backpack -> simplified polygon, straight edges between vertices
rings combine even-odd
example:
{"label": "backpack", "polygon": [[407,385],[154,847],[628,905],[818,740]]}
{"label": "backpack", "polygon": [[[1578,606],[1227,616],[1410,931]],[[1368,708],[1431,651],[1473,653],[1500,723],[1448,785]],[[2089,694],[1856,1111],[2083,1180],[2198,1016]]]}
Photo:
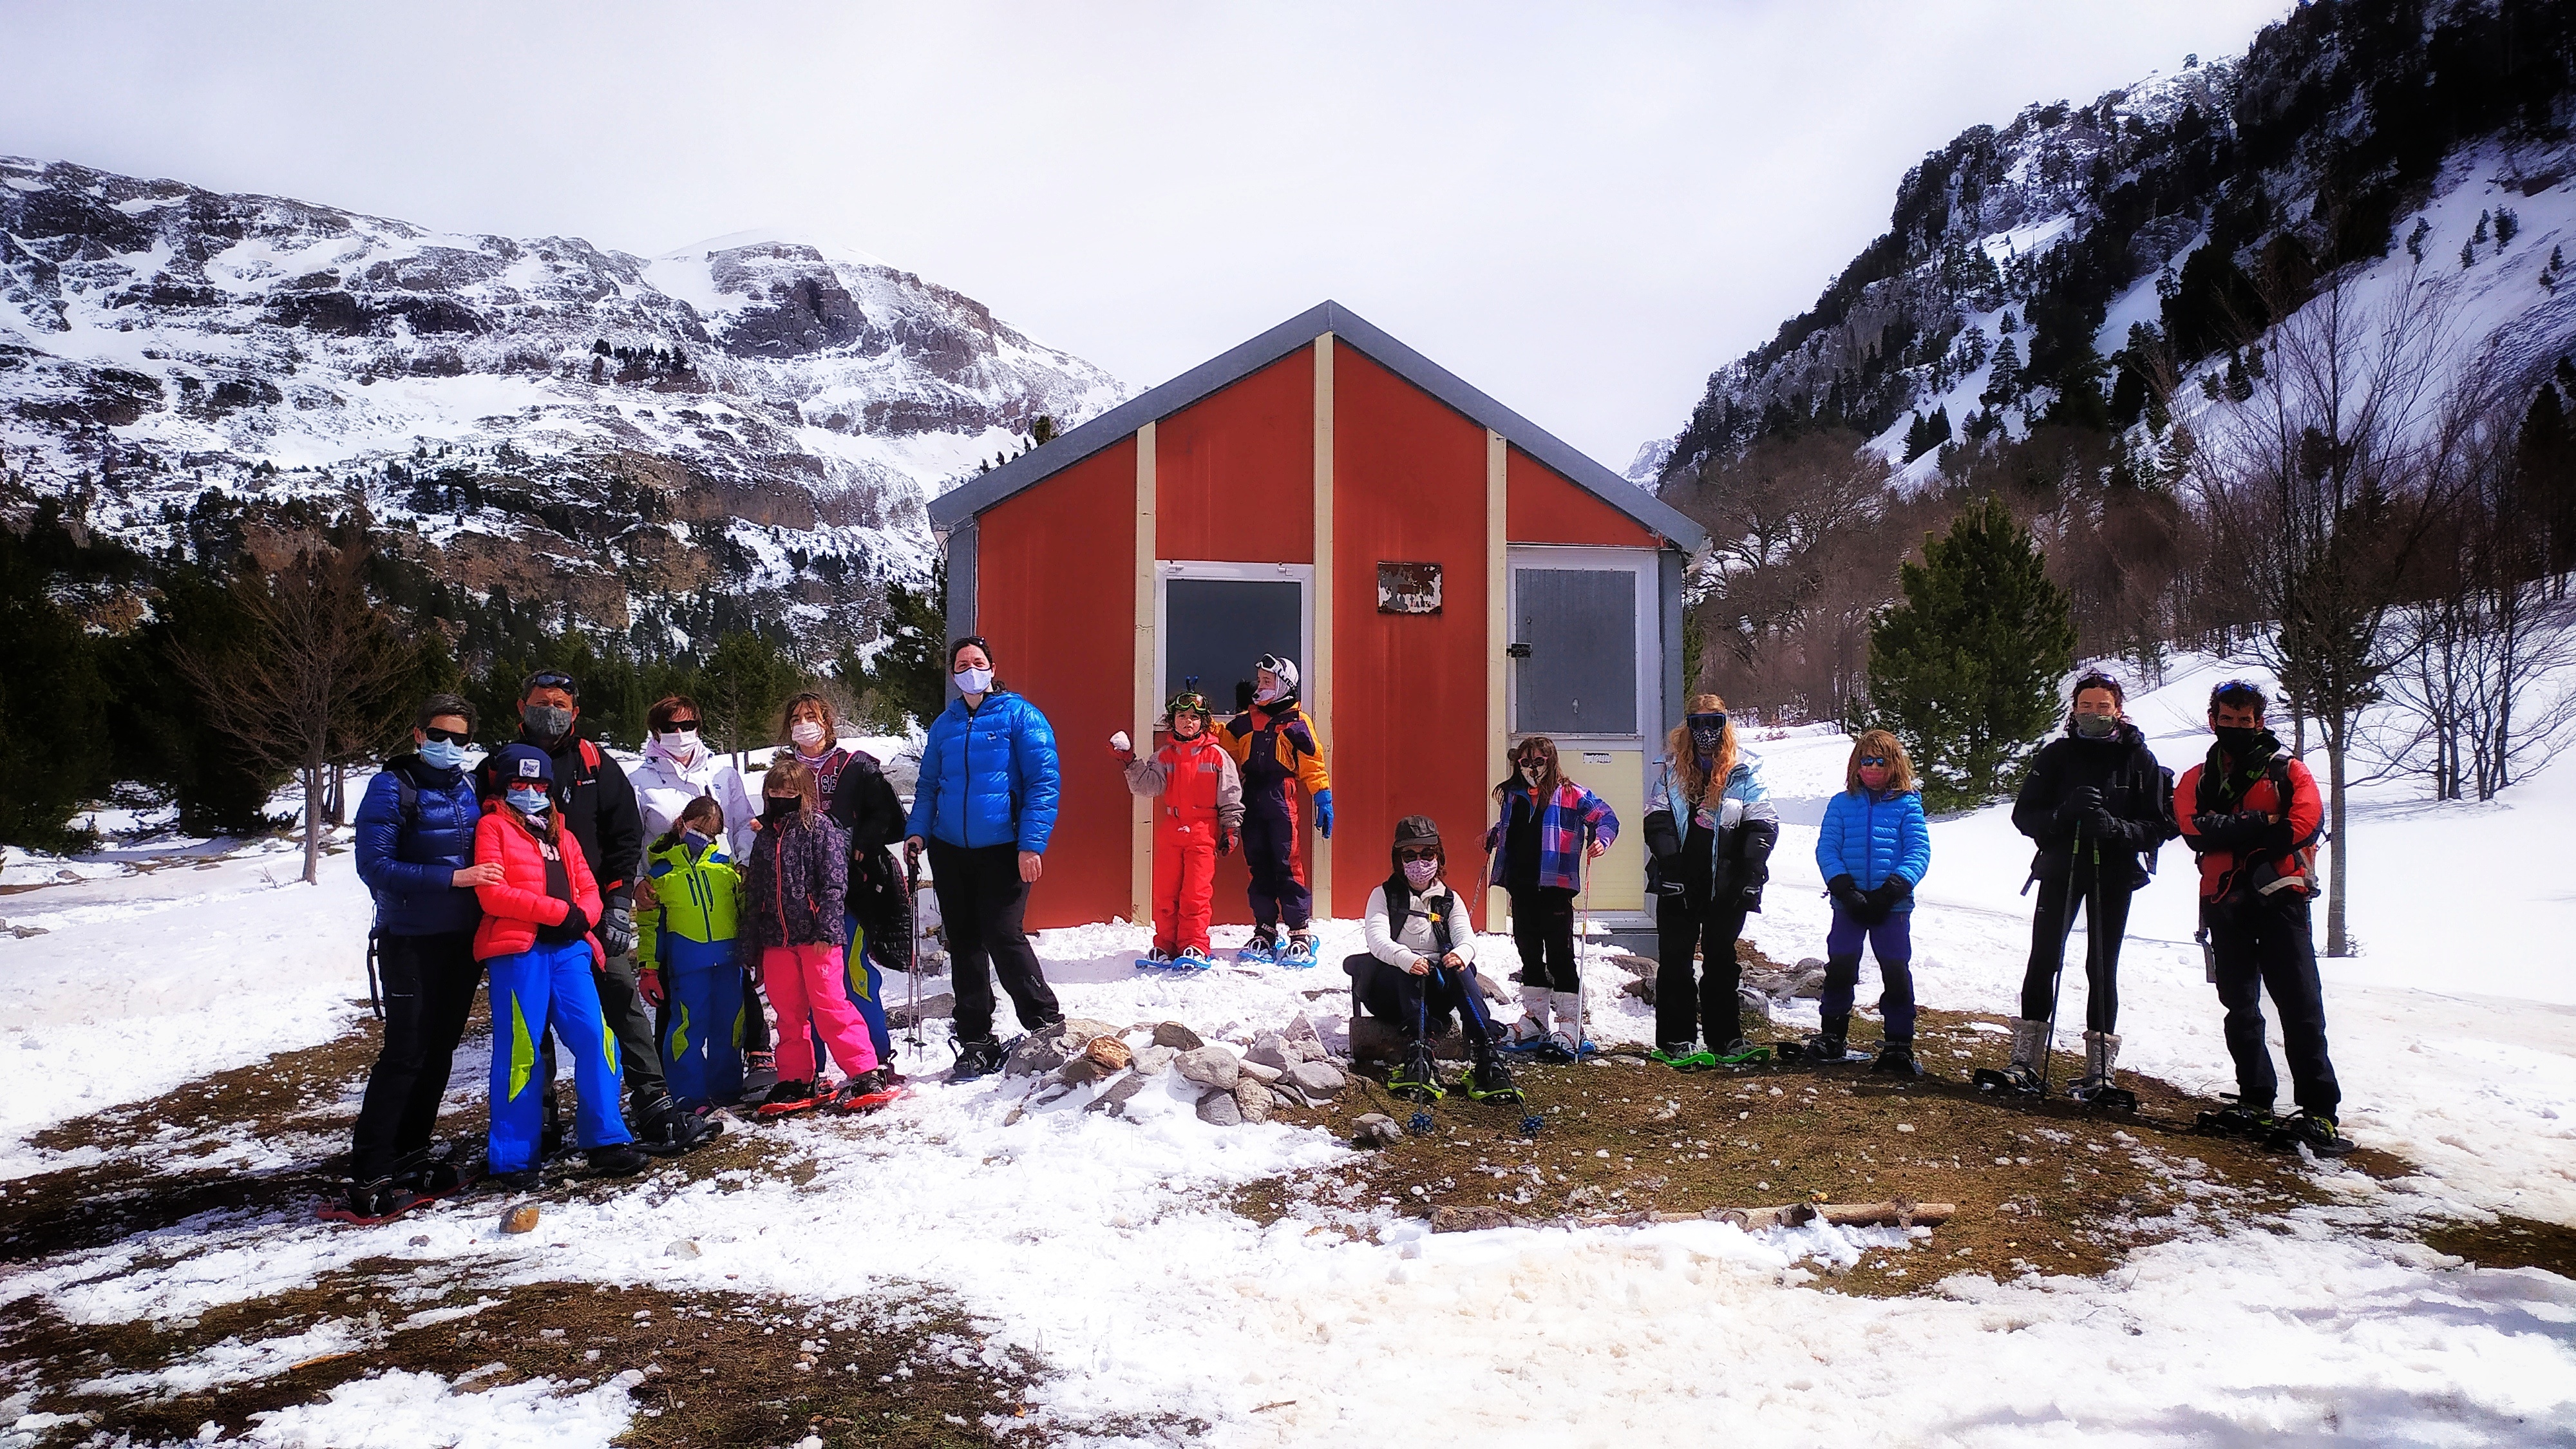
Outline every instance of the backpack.
{"label": "backpack", "polygon": [[[2257,896],[2269,896],[2295,883],[2308,898],[2318,895],[2316,860],[2318,845],[2329,837],[2321,815],[2318,827],[2306,835],[2293,840],[2285,853],[2295,859],[2299,868],[2295,874],[2277,874],[2267,881],[2258,878],[2247,883],[2247,889]],[[2262,777],[2271,783],[2285,820],[2294,797],[2285,756],[2277,752],[2266,764]],[[2205,765],[2195,793],[2194,811],[2205,811],[2215,803],[2209,799],[2217,774]],[[2270,856],[2256,857],[2252,863],[2268,866]]]}

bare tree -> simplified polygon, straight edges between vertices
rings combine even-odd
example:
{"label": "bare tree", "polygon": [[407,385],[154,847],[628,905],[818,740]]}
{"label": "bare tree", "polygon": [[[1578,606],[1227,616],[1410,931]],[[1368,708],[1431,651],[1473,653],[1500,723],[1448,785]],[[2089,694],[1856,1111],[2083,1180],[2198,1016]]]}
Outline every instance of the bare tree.
{"label": "bare tree", "polygon": [[363,521],[343,527],[337,540],[310,538],[291,563],[268,575],[246,568],[232,586],[248,626],[245,635],[222,648],[180,651],[176,665],[210,720],[263,763],[294,769],[303,793],[304,881],[316,880],[329,811],[328,784],[333,770],[372,756],[387,742],[406,704],[396,691],[412,669],[413,653],[390,614],[368,599],[364,570],[370,549]]}
{"label": "bare tree", "polygon": [[2192,460],[2197,496],[2213,531],[2214,568],[2242,579],[2245,601],[2268,626],[2247,632],[2237,650],[2279,677],[2294,712],[2316,723],[2328,763],[2327,955],[2347,956],[2347,769],[2356,723],[2383,696],[2387,678],[2404,660],[2405,641],[2388,621],[2409,596],[2461,485],[2455,460],[2487,408],[2476,392],[2477,368],[2458,368],[2447,295],[2418,274],[2375,297],[2358,288],[2350,270],[2328,275],[2305,300],[2277,276],[2268,287],[2268,315],[2282,319],[2261,335],[2268,362],[2243,401],[2211,403]]}

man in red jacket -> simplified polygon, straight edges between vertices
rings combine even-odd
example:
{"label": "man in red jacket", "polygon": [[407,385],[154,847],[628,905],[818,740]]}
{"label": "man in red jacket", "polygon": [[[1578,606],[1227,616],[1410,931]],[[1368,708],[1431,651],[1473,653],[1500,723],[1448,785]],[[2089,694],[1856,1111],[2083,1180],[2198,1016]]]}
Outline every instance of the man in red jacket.
{"label": "man in red jacket", "polygon": [[[2172,814],[2201,868],[2201,913],[2225,1016],[2224,1035],[2238,1074],[2239,1104],[2204,1120],[2219,1130],[2282,1135],[2322,1155],[2342,1155],[2354,1145],[2336,1130],[2340,1091],[2328,1054],[2319,975],[2313,945],[2309,905],[2315,893],[2314,855],[2324,812],[2314,777],[2265,727],[2267,695],[2251,682],[2234,679],[2212,690],[2209,719],[2217,740],[2203,763],[2187,770],[2175,786]],[[2278,1082],[2267,1046],[2260,997],[2266,985],[2280,1017],[2299,1115],[2284,1122],[2271,1116]]]}

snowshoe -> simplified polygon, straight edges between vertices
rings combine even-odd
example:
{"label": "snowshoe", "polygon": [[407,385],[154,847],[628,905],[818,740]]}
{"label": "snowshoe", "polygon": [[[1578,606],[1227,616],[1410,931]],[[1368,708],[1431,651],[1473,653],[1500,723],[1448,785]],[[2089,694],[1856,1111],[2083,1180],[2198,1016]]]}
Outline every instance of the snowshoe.
{"label": "snowshoe", "polygon": [[1257,932],[1236,954],[1236,964],[1247,966],[1265,966],[1277,964],[1278,958],[1276,937],[1266,932]]}
{"label": "snowshoe", "polygon": [[2323,1158],[2341,1157],[2355,1150],[2356,1143],[2340,1134],[2335,1118],[2303,1111],[2275,1124],[2269,1136],[2270,1146],[2286,1149],[2303,1147],[2316,1156]]}
{"label": "snowshoe", "polygon": [[2196,1127],[2202,1133],[2232,1138],[2267,1137],[2280,1129],[2281,1123],[2273,1115],[2269,1107],[2250,1107],[2239,1101],[2217,1111],[2207,1111],[2197,1114]]}
{"label": "snowshoe", "polygon": [[389,1177],[365,1183],[353,1183],[339,1196],[325,1201],[316,1211],[319,1218],[362,1226],[374,1226],[392,1221],[432,1200]]}
{"label": "snowshoe", "polygon": [[1174,968],[1176,959],[1158,947],[1151,947],[1135,961],[1135,969],[1139,971],[1168,971]]}
{"label": "snowshoe", "polygon": [[1495,1050],[1521,1056],[1540,1056],[1548,1053],[1556,1036],[1525,1016],[1511,1024],[1507,1038],[1495,1044]]}
{"label": "snowshoe", "polygon": [[745,1051],[744,1056],[744,1071],[738,1101],[759,1101],[777,1081],[773,1051]]}
{"label": "snowshoe", "polygon": [[652,1158],[631,1143],[606,1145],[585,1150],[585,1161],[593,1176],[617,1178],[631,1177],[642,1173],[652,1165]]}
{"label": "snowshoe", "polygon": [[2136,1094],[2128,1089],[2086,1078],[2071,1086],[2067,1092],[2069,1098],[2093,1107],[2114,1111],[2135,1112],[2140,1108]]}
{"label": "snowshoe", "polygon": [[1692,1043],[1656,1046],[1648,1051],[1648,1059],[1667,1066],[1679,1072],[1691,1073],[1713,1069],[1718,1065],[1718,1058],[1710,1052],[1695,1050]]}
{"label": "snowshoe", "polygon": [[949,1074],[950,1082],[964,1082],[990,1076],[1001,1070],[1006,1058],[1005,1049],[997,1039],[988,1036],[978,1041],[958,1043],[955,1062]]}
{"label": "snowshoe", "polygon": [[669,1157],[681,1155],[710,1140],[722,1131],[722,1123],[711,1114],[692,1111],[667,1094],[639,1111],[633,1145],[651,1155]]}
{"label": "snowshoe", "polygon": [[1811,1064],[1828,1065],[1840,1063],[1848,1059],[1847,1041],[1842,1035],[1821,1033],[1808,1037],[1799,1047],[1797,1059]]}
{"label": "snowshoe", "polygon": [[1471,1068],[1464,1083],[1467,1094],[1474,1101],[1525,1102],[1525,1095],[1513,1082],[1508,1068],[1498,1057],[1488,1055]]}
{"label": "snowshoe", "polygon": [[2005,1096],[2039,1096],[2044,1094],[2043,1084],[2037,1072],[2016,1062],[2001,1069],[1981,1068],[1972,1073],[1972,1083],[1979,1091]]}
{"label": "snowshoe", "polygon": [[2116,1086],[2116,1065],[2122,1039],[2115,1033],[2089,1031],[2085,1033],[2087,1064],[2085,1074],[2067,1090],[2070,1098],[2096,1107],[2134,1112],[2137,1108],[2135,1093]]}
{"label": "snowshoe", "polygon": [[1390,1073],[1388,1083],[1390,1090],[1397,1096],[1419,1103],[1437,1102],[1445,1095],[1446,1090],[1442,1083],[1433,1054],[1427,1045],[1417,1043],[1408,1049],[1404,1062]]}
{"label": "snowshoe", "polygon": [[1570,1065],[1587,1056],[1597,1055],[1601,1049],[1596,1043],[1586,1039],[1578,1046],[1567,1032],[1557,1031],[1549,1034],[1544,1045],[1536,1053],[1537,1059],[1560,1065]]}
{"label": "snowshoe", "polygon": [[1192,974],[1213,970],[1219,964],[1207,950],[1194,947],[1185,950],[1172,959],[1172,968],[1178,972]]}
{"label": "snowshoe", "polygon": [[1292,932],[1286,946],[1277,952],[1277,964],[1285,968],[1303,970],[1315,968],[1317,961],[1317,944],[1313,934],[1303,931]]}
{"label": "snowshoe", "polygon": [[470,1190],[479,1174],[480,1164],[470,1160],[460,1161],[462,1153],[458,1146],[451,1144],[443,1147],[426,1148],[397,1164],[391,1180],[398,1186],[407,1189],[425,1201],[437,1200]]}
{"label": "snowshoe", "polygon": [[1869,1068],[1873,1074],[1895,1076],[1904,1078],[1921,1077],[1924,1073],[1924,1069],[1913,1053],[1910,1042],[1886,1041]]}
{"label": "snowshoe", "polygon": [[783,1080],[773,1086],[755,1112],[761,1120],[772,1120],[803,1113],[817,1107],[829,1095],[818,1080]]}
{"label": "snowshoe", "polygon": [[1742,1066],[1764,1063],[1772,1060],[1773,1052],[1769,1045],[1755,1045],[1740,1037],[1705,1054],[1714,1066]]}
{"label": "snowshoe", "polygon": [[908,1094],[906,1085],[888,1069],[881,1066],[845,1081],[823,1106],[825,1113],[837,1115],[863,1115],[877,1111]]}

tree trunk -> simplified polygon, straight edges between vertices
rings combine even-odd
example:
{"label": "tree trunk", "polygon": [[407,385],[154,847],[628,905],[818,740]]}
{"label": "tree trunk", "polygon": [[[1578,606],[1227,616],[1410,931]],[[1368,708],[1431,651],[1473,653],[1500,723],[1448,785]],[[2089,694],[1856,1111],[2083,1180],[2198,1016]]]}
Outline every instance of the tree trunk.
{"label": "tree trunk", "polygon": [[[2346,800],[2345,755],[2341,733],[2327,741],[2329,772],[2329,871],[2326,955],[2335,958],[2350,956],[2346,930],[2347,885],[2345,815]],[[2289,801],[2282,804],[2286,815]]]}
{"label": "tree trunk", "polygon": [[317,882],[322,839],[323,781],[323,767],[318,760],[309,760],[299,771],[304,787],[305,802],[304,865],[301,879],[306,883]]}
{"label": "tree trunk", "polygon": [[327,814],[330,824],[335,830],[346,824],[345,793],[345,765],[334,764],[330,768],[329,782],[325,798]]}

